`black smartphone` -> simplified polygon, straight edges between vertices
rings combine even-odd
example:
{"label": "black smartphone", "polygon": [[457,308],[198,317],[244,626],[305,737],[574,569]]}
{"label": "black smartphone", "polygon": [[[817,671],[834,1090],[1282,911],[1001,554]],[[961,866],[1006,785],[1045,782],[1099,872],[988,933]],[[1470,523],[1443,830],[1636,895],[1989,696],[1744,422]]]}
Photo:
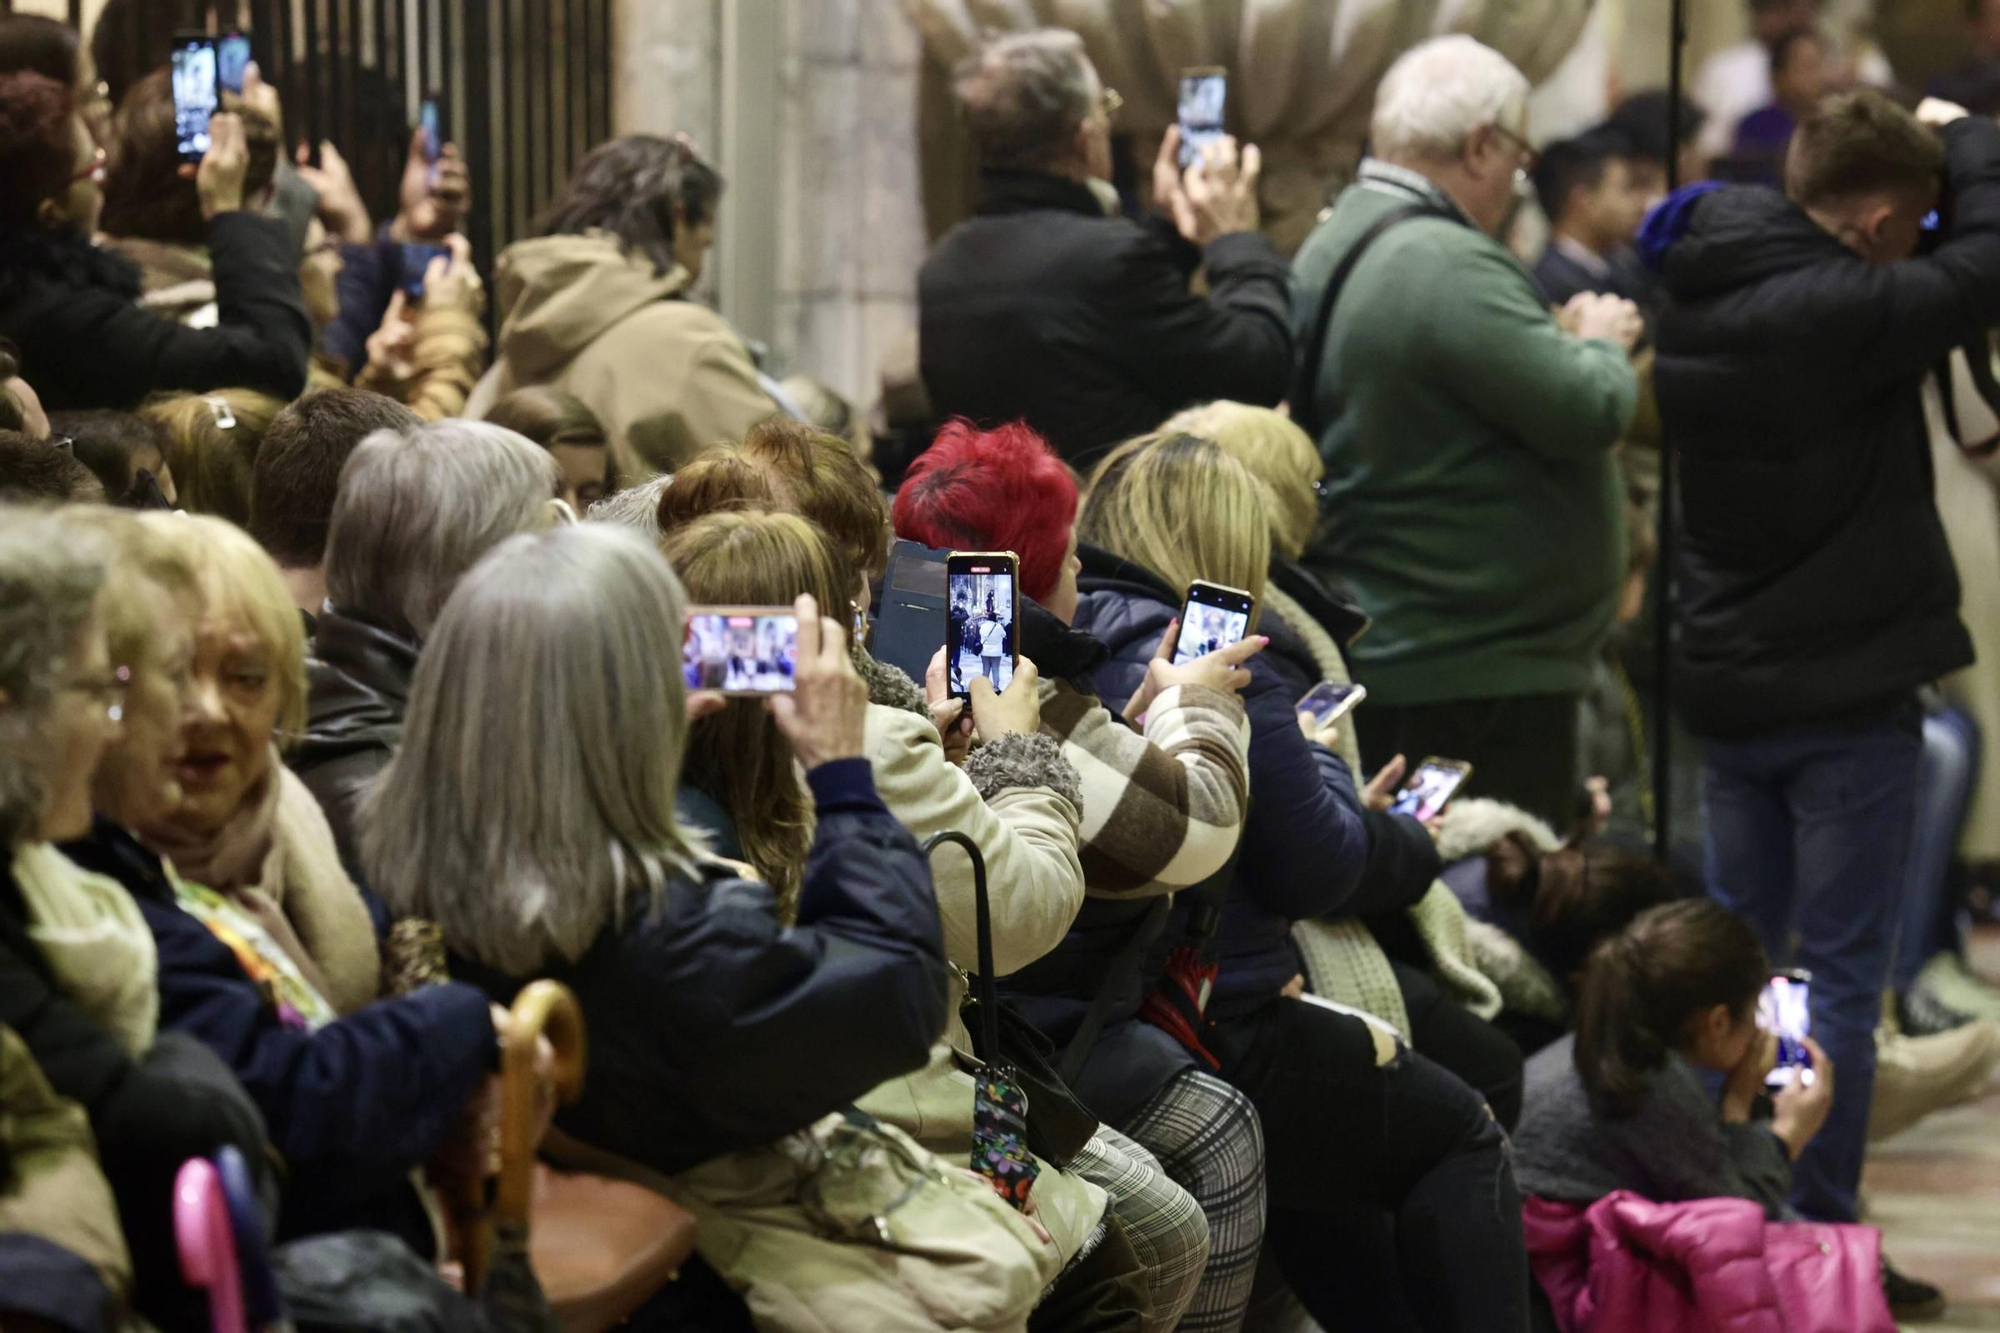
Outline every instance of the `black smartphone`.
{"label": "black smartphone", "polygon": [[1391,807],[1391,813],[1405,815],[1421,821],[1428,821],[1438,816],[1472,773],[1472,765],[1464,761],[1431,757],[1425,759],[1407,780]]}
{"label": "black smartphone", "polygon": [[1368,696],[1365,686],[1353,683],[1342,685],[1322,681],[1297,702],[1297,710],[1312,714],[1322,728],[1347,715]]}
{"label": "black smartphone", "polygon": [[241,96],[248,66],[252,60],[251,39],[247,31],[233,30],[217,38],[217,80],[221,90]]}
{"label": "black smartphone", "polygon": [[1247,633],[1256,599],[1246,591],[1197,580],[1190,584],[1180,616],[1180,626],[1173,660],[1175,665],[1181,665],[1240,642]]}
{"label": "black smartphone", "polygon": [[759,696],[788,692],[795,688],[798,625],[794,608],[781,606],[694,606],[688,610],[683,649],[683,679],[690,689],[717,690],[732,696]]}
{"label": "black smartphone", "polygon": [[219,106],[217,45],[214,38],[201,33],[185,33],[176,37],[171,60],[171,76],[177,147],[182,160],[196,164],[207,154],[210,144],[210,121]]}
{"label": "black smartphone", "polygon": [[1016,621],[1018,557],[1012,552],[952,552],[946,559],[946,658],[950,695],[968,700],[971,679],[984,675],[996,692],[1004,692],[1012,679],[1018,651],[1018,632]]}
{"label": "black smartphone", "polygon": [[877,660],[898,666],[915,681],[922,682],[933,658],[943,644],[943,614],[948,604],[946,587],[948,551],[900,539],[894,543],[883,580],[878,610],[873,624],[870,652]]}
{"label": "black smartphone", "polygon": [[420,242],[405,242],[400,245],[400,272],[399,285],[410,302],[420,301],[425,296],[425,275],[431,260],[440,257],[449,257],[450,252],[445,246]]}
{"label": "black smartphone", "polygon": [[1179,165],[1184,171],[1198,159],[1204,146],[1225,135],[1227,73],[1221,67],[1194,67],[1183,70],[1179,84],[1178,123],[1180,132]]}
{"label": "black smartphone", "polygon": [[1786,1087],[1796,1079],[1809,1087],[1815,1078],[1810,1053],[1804,1041],[1811,1031],[1810,998],[1810,973],[1802,968],[1773,972],[1758,1000],[1757,1022],[1760,1029],[1776,1036],[1778,1040],[1776,1063],[1766,1077],[1766,1085],[1774,1090]]}

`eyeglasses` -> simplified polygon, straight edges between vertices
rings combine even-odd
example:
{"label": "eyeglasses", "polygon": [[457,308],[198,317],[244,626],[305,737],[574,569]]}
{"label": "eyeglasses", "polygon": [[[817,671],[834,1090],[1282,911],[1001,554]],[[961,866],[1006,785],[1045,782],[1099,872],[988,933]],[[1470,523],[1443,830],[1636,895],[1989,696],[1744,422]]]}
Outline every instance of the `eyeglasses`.
{"label": "eyeglasses", "polygon": [[1103,112],[1107,123],[1114,121],[1125,102],[1122,96],[1116,89],[1107,85],[1102,90],[1099,101],[1099,107]]}
{"label": "eyeglasses", "polygon": [[57,687],[62,691],[87,694],[104,707],[106,720],[112,723],[121,723],[124,717],[126,694],[130,683],[131,675],[129,667],[119,666],[107,675],[100,677],[85,677],[63,682]]}
{"label": "eyeglasses", "polygon": [[1521,135],[1495,122],[1491,127],[1494,133],[1515,147],[1523,159],[1522,164],[1517,170],[1518,175],[1524,176],[1531,174],[1540,161],[1540,153]]}

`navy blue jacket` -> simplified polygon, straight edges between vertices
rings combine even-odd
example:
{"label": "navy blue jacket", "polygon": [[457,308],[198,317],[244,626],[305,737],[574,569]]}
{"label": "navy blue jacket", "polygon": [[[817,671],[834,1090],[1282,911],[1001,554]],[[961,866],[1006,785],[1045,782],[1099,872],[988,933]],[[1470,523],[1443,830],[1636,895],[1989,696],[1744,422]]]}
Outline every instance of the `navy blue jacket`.
{"label": "navy blue jacket", "polygon": [[228,948],[200,921],[179,908],[159,860],[119,827],[101,819],[90,838],[62,848],[72,861],[122,882],[137,901],[158,945],[161,1028],[188,1032],[228,1063],[265,1118],[272,1142],[290,1169],[280,1238],[372,1226],[423,1242],[406,1175],[436,1152],[481,1081],[495,1068],[497,1048],[487,997],[471,986],[447,984],[377,1003],[310,1033],[284,1024]]}
{"label": "navy blue jacket", "polygon": [[[1243,696],[1252,731],[1249,761],[1252,796],[1235,877],[1210,953],[1220,968],[1208,1012],[1218,1018],[1270,1001],[1301,968],[1288,936],[1293,920],[1353,911],[1369,857],[1369,835],[1352,775],[1340,757],[1306,739],[1297,724],[1295,703],[1304,691],[1266,652],[1250,660],[1251,681]],[[1112,656],[1095,674],[1096,693],[1102,698],[1127,699],[1136,688],[1182,598],[1150,572],[1096,548],[1080,544],[1082,596],[1074,625],[1105,643]],[[1184,919],[1190,905],[1183,894],[1175,915]]]}
{"label": "navy blue jacket", "polygon": [[[556,1124],[579,1141],[671,1175],[732,1151],[766,1144],[847,1105],[874,1086],[923,1066],[945,1025],[949,975],[930,872],[911,837],[879,801],[865,758],[824,763],[807,774],[819,818],[793,926],[780,925],[770,887],[735,878],[723,867],[668,885],[656,909],[630,912],[623,928],[610,928],[574,963],[555,962],[541,971],[572,987],[582,1006],[590,1041],[590,1072],[581,1100],[558,1113]],[[526,982],[455,957],[454,974],[478,981],[504,1003]]]}

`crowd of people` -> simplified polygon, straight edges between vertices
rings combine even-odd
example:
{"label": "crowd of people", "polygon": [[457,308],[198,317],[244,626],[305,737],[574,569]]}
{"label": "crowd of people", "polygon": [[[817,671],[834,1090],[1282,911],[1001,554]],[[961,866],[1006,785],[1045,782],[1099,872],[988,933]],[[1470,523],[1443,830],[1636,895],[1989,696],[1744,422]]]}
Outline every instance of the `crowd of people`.
{"label": "crowd of people", "polygon": [[[1731,1315],[1793,1329],[1882,1329],[1941,1309],[1939,1289],[1894,1268],[1860,1218],[1867,1143],[1981,1089],[2000,1060],[2000,996],[1957,958],[1949,869],[1976,777],[1976,722],[1935,692],[2000,630],[1999,577],[1939,513],[1937,464],[2000,440],[2000,104],[1902,103],[1849,81],[1811,3],[1754,0],[1764,92],[1670,123],[1654,93],[1538,153],[1524,75],[1471,37],[1434,38],[1400,56],[1375,91],[1367,157],[1290,260],[1258,232],[1258,149],[1222,135],[1188,157],[1169,129],[1142,202],[1111,188],[1115,94],[1068,31],[995,38],[953,74],[983,193],[918,272],[920,404],[904,403],[907,456],[873,456],[847,405],[808,382],[777,383],[693,286],[714,238],[722,178],[685,137],[628,136],[597,147],[491,270],[495,337],[462,221],[471,178],[456,150],[415,131],[393,220],[372,220],[335,144],[286,152],[281,101],[252,69],[184,170],[166,69],[103,70],[78,33],[50,19],[0,16],[0,1324],[75,1330],[204,1328],[206,1300],[176,1250],[176,1172],[233,1147],[249,1165],[282,1299],[337,1310],[356,1288],[335,1257],[365,1236],[373,1276],[454,1328],[557,1328],[518,1244],[497,1257],[528,1299],[454,1289],[440,1215],[485,1188],[515,997],[542,978],[575,995],[591,1051],[580,1097],[540,1109],[545,1158],[661,1193],[695,1217],[695,1255],[624,1326],[667,1329],[1398,1330],[1574,1333]],[[940,599],[936,655],[920,681],[868,651],[892,543],[1011,556]],[[1662,439],[1680,458],[1676,718],[1648,700]],[[1700,783],[1656,857],[1651,749],[1675,726]],[[1775,967],[1809,969],[1809,1031],[1781,1045],[1757,1016]],[[1507,244],[1532,195],[1550,238],[1532,263]],[[1773,184],[1701,180],[1731,146]],[[1998,88],[1999,36],[1950,87]],[[1353,710],[1300,710],[1316,688],[1360,683]],[[1188,602],[1196,583],[1247,595],[1248,613]]]}

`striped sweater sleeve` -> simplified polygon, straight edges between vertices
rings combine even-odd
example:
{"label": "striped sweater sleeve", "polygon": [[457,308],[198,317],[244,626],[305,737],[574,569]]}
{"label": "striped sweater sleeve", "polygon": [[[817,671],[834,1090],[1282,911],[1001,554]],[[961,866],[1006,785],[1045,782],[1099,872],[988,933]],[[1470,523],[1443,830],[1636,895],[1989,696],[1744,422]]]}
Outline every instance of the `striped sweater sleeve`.
{"label": "striped sweater sleeve", "polygon": [[1239,839],[1247,807],[1249,725],[1241,702],[1232,695],[1197,686],[1172,687],[1154,699],[1142,733],[1094,699],[1062,683],[1043,681],[1042,728],[1062,741],[1063,753],[1080,775],[1084,797],[1080,855],[1088,894],[1103,897],[1139,897],[1172,892],[1201,882],[1226,864]]}

